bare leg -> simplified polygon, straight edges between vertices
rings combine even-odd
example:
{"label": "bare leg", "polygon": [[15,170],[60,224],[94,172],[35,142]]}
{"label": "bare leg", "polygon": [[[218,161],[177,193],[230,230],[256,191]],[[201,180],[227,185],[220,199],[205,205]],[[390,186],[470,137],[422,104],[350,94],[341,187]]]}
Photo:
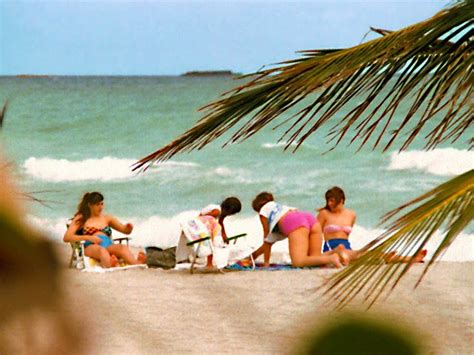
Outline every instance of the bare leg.
{"label": "bare leg", "polygon": [[328,253],[337,253],[340,257],[344,265],[348,265],[351,261],[358,259],[361,253],[355,250],[346,249],[341,243],[340,245],[339,245]]}
{"label": "bare leg", "polygon": [[119,261],[117,257],[115,255],[111,255],[110,257],[111,261],[111,267],[115,267],[119,266]]}
{"label": "bare leg", "polygon": [[347,265],[352,259],[352,257],[349,250],[346,250],[341,244],[339,248],[322,253],[323,238],[322,237],[322,231],[320,223],[315,223],[312,227],[310,231],[309,238],[309,251],[308,256],[317,256],[337,254],[342,262],[343,265]]}
{"label": "bare leg", "polygon": [[99,261],[102,267],[106,268],[110,268],[112,265],[111,256],[108,250],[96,244],[92,244],[85,248],[85,255]]}
{"label": "bare leg", "polygon": [[108,251],[119,258],[122,258],[126,263],[130,265],[143,264],[144,262],[143,260],[141,261],[134,257],[134,256],[128,247],[129,246],[118,244],[114,244],[107,247]]}
{"label": "bare leg", "polygon": [[138,252],[137,256],[137,260],[138,260],[140,264],[145,264],[146,262],[146,256],[144,252],[143,251],[139,251],[141,252]]}
{"label": "bare leg", "polygon": [[311,256],[320,256],[322,253],[322,248],[323,242],[321,225],[319,222],[315,222],[310,231],[309,238],[309,251],[308,255]]}
{"label": "bare leg", "polygon": [[332,264],[338,267],[342,267],[339,257],[336,253],[329,255],[309,255],[310,242],[309,237],[310,232],[306,227],[301,227],[290,233],[288,237],[289,241],[289,245],[290,257],[292,261],[292,265],[297,267],[312,266],[327,264]]}
{"label": "bare leg", "polygon": [[387,264],[388,263],[406,263],[411,262],[413,257],[413,261],[415,263],[417,263],[422,262],[425,257],[428,251],[424,249],[417,253],[414,257],[406,256],[401,256],[397,255],[395,251],[386,254],[384,258]]}

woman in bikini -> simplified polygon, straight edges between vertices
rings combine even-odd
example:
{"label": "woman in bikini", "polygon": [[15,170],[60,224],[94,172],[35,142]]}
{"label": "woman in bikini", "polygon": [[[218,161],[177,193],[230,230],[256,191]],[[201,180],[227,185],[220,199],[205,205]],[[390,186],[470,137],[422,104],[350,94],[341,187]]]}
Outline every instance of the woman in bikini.
{"label": "woman in bikini", "polygon": [[[361,251],[352,250],[349,240],[349,236],[352,230],[356,220],[356,216],[355,212],[349,209],[344,206],[345,200],[345,195],[343,190],[339,187],[335,186],[330,189],[325,193],[326,205],[324,208],[320,209],[317,218],[320,223],[324,237],[324,245],[323,250],[324,252],[340,250],[345,250],[351,260],[355,260],[361,255]],[[399,262],[409,262],[412,258],[399,256],[395,252],[391,252],[385,255],[385,261],[390,263]],[[421,262],[426,255],[426,250],[422,250],[415,258],[415,262]]]}
{"label": "woman in bikini", "polygon": [[125,234],[130,234],[133,229],[132,223],[122,224],[115,216],[103,214],[104,204],[104,198],[102,194],[98,192],[85,193],[78,207],[78,209],[63,238],[64,242],[68,242],[85,241],[84,246],[84,252],[86,256],[93,258],[99,261],[102,267],[107,268],[118,265],[118,258],[122,258],[128,265],[140,264],[144,264],[146,258],[144,253],[140,252],[136,259],[127,245],[115,244],[111,241],[112,228]]}
{"label": "woman in bikini", "polygon": [[341,268],[341,257],[344,258],[339,250],[321,253],[322,241],[322,235],[320,225],[311,213],[298,210],[275,202],[272,194],[267,192],[261,192],[254,200],[252,204],[253,209],[259,214],[260,220],[263,228],[264,236],[263,245],[252,254],[254,259],[264,253],[264,266],[269,266],[272,245],[278,241],[288,238],[289,242],[289,249],[292,265],[298,267],[322,265],[323,264],[330,264]]}

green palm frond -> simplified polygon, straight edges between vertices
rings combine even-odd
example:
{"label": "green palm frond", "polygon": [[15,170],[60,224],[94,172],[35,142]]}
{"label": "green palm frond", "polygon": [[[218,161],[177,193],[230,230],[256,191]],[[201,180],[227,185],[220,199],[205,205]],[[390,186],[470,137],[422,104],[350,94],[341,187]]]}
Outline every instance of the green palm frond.
{"label": "green palm frond", "polygon": [[410,207],[419,206],[392,222],[382,235],[361,250],[365,253],[357,260],[342,271],[330,278],[325,286],[326,292],[339,307],[343,307],[361,292],[365,294],[364,299],[371,306],[380,296],[387,287],[393,289],[414,263],[413,262],[389,264],[380,268],[387,253],[396,251],[404,255],[414,256],[424,248],[438,230],[444,230],[442,239],[430,261],[426,266],[416,285],[417,286],[430,267],[442,254],[459,234],[470,224],[474,217],[474,169],[456,177],[398,208],[384,215],[383,223],[391,220],[402,211]]}
{"label": "green palm frond", "polygon": [[6,99],[2,109],[0,112],[0,129],[1,129],[3,125],[4,119],[5,118],[8,106],[8,99]]}
{"label": "green palm frond", "polygon": [[[294,142],[297,148],[313,133],[329,125],[328,141],[336,145],[351,133],[350,143],[358,141],[362,147],[373,137],[372,149],[382,146],[384,151],[390,148],[399,136],[404,136],[400,150],[406,149],[422,130],[428,130],[424,136],[426,148],[432,148],[443,142],[454,141],[460,138],[472,124],[473,111],[472,94],[474,79],[472,69],[474,1],[461,1],[444,10],[427,20],[394,32],[377,30],[383,37],[346,49],[312,50],[303,52],[303,57],[282,63],[277,67],[258,72],[249,77],[250,81],[224,94],[223,98],[202,108],[205,114],[192,128],[165,146],[137,162],[133,169],[147,168],[152,162],[167,160],[178,153],[202,148],[231,129],[240,126],[227,143],[239,142],[248,138],[292,108],[303,106],[295,115],[280,124],[288,126],[281,139],[287,142],[286,149]],[[393,121],[394,113],[400,111],[401,102],[407,102],[409,109],[401,123]],[[335,116],[348,107],[350,111],[337,120]]]}

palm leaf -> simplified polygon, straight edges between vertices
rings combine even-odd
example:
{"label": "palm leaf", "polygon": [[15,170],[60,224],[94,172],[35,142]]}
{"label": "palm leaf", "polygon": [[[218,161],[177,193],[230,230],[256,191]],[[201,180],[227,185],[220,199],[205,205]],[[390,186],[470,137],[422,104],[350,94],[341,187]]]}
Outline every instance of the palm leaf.
{"label": "palm leaf", "polygon": [[[39,197],[38,195],[46,193],[59,192],[58,190],[38,190],[40,191],[25,192],[15,191],[15,195],[20,199],[31,201],[38,203],[48,208],[52,208],[50,204],[57,203],[61,203],[53,200],[47,200]],[[13,171],[15,166],[13,162],[9,161],[0,161],[0,169],[3,171]]]}
{"label": "palm leaf", "polygon": [[327,289],[325,293],[340,307],[344,306],[360,293],[365,292],[364,300],[369,303],[369,307],[379,298],[387,287],[393,289],[412,266],[413,262],[392,264],[380,267],[386,254],[396,250],[402,254],[414,256],[423,249],[437,231],[444,228],[443,237],[430,261],[426,266],[415,287],[417,286],[433,263],[440,257],[462,230],[466,228],[474,217],[474,170],[469,171],[446,182],[417,198],[390,212],[385,215],[382,222],[386,223],[394,219],[396,215],[410,207],[418,206],[392,222],[383,234],[361,250],[365,253],[357,260],[342,271],[330,278],[325,286]]}
{"label": "palm leaf", "polygon": [[2,109],[0,112],[0,129],[2,128],[5,116],[6,116],[6,112],[8,107],[8,99],[6,99]]}
{"label": "palm leaf", "polygon": [[[297,113],[282,123],[288,127],[279,140],[286,140],[287,147],[296,142],[295,150],[311,135],[323,127],[329,126],[328,141],[336,145],[352,133],[349,143],[359,142],[359,149],[370,141],[373,149],[383,145],[384,152],[393,145],[397,138],[402,139],[400,150],[406,149],[420,133],[430,127],[423,137],[426,149],[433,148],[442,143],[459,139],[472,124],[473,108],[471,97],[474,80],[472,65],[474,2],[462,1],[440,12],[430,19],[397,31],[382,31],[382,37],[348,49],[312,50],[303,52],[303,57],[282,63],[276,67],[260,71],[249,77],[250,81],[224,94],[222,98],[202,108],[205,114],[193,127],[167,145],[143,158],[134,165],[134,169],[145,169],[154,162],[168,159],[178,153],[202,148],[233,128],[240,127],[225,144],[244,141],[292,108],[300,109]],[[399,112],[403,101],[410,106],[401,123],[393,122],[394,112]],[[348,107],[353,108],[339,119],[334,118]],[[357,98],[360,102],[356,104],[352,101]]]}

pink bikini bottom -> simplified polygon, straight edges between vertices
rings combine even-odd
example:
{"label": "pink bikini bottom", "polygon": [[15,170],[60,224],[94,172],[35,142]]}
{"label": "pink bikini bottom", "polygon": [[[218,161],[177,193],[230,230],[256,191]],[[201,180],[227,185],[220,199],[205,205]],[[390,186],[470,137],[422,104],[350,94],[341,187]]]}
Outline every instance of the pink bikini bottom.
{"label": "pink bikini bottom", "polygon": [[279,223],[280,232],[286,236],[287,236],[292,232],[300,227],[304,227],[310,230],[317,221],[313,214],[309,212],[303,211],[294,210],[288,212]]}

